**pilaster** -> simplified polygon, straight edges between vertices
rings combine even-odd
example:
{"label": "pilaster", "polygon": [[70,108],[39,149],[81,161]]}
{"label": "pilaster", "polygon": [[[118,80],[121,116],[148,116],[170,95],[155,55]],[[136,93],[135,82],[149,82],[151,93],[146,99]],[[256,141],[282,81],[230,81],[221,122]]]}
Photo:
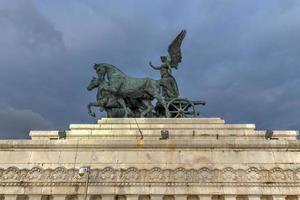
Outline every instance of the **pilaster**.
{"label": "pilaster", "polygon": [[18,195],[12,194],[13,195],[9,194],[7,194],[4,196],[4,200],[16,200],[17,196]]}
{"label": "pilaster", "polygon": [[199,195],[199,199],[202,200],[211,200],[212,199],[212,195]]}

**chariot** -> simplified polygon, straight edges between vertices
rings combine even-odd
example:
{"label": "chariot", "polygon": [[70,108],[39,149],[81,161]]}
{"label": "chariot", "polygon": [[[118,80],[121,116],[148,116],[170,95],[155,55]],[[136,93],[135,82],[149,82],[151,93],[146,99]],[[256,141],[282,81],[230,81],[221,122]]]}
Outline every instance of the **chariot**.
{"label": "chariot", "polygon": [[169,100],[166,100],[167,104],[166,108],[168,112],[166,112],[164,107],[159,103],[157,103],[154,109],[155,111],[155,116],[160,117],[167,117],[167,113],[168,113],[168,117],[173,118],[191,118],[199,116],[199,112],[196,108],[197,105],[201,105],[205,106],[206,102],[201,100],[190,100],[186,98],[177,97]]}

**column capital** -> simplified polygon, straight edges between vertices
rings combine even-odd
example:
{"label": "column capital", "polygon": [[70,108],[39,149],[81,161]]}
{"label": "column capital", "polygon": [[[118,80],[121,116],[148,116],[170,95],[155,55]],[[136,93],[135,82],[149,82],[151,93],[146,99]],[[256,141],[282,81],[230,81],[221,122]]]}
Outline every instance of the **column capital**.
{"label": "column capital", "polygon": [[273,200],[285,200],[286,196],[287,195],[273,195],[272,194]]}
{"label": "column capital", "polygon": [[165,195],[157,194],[153,194],[155,195],[150,195],[150,199],[153,200],[163,200],[163,196]]}
{"label": "column capital", "polygon": [[238,195],[224,195],[224,199],[227,200],[236,200],[236,196]]}
{"label": "column capital", "polygon": [[127,194],[126,196],[126,200],[138,200],[139,196],[140,195],[134,194]]}
{"label": "column capital", "polygon": [[175,195],[175,200],[187,200],[187,195]]}
{"label": "column capital", "polygon": [[113,194],[105,194],[101,195],[102,200],[115,200],[115,195]]}
{"label": "column capital", "polygon": [[28,195],[29,199],[30,200],[41,200],[42,196],[42,195],[35,194],[33,195]]}
{"label": "column capital", "polygon": [[16,194],[6,194],[5,196],[4,194],[4,199],[7,200],[16,200],[17,196]]}
{"label": "column capital", "polygon": [[[78,194],[77,196],[78,200],[84,200],[85,196],[84,194]],[[87,199],[86,197],[87,200],[91,200],[91,197],[92,195],[87,194]]]}
{"label": "column capital", "polygon": [[65,200],[66,199],[66,195],[51,195],[53,196],[53,200]]}
{"label": "column capital", "polygon": [[212,199],[212,195],[198,195],[200,200],[211,200]]}
{"label": "column capital", "polygon": [[248,200],[260,200],[261,199],[261,195],[248,195]]}

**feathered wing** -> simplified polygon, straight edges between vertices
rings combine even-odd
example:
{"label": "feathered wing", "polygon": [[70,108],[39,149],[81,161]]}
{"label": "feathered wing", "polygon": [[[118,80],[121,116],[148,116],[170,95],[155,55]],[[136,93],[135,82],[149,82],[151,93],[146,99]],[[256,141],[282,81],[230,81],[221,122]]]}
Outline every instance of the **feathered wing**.
{"label": "feathered wing", "polygon": [[181,45],[184,38],[186,34],[186,30],[182,30],[172,42],[169,46],[168,48],[168,52],[171,59],[170,63],[171,67],[173,67],[177,68],[178,64],[180,63],[182,59],[181,50]]}

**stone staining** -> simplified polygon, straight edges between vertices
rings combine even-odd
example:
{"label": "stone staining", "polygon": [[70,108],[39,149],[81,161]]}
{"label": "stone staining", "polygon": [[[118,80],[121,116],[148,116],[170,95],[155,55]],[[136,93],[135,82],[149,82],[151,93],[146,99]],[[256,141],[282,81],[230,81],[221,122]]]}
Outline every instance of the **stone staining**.
{"label": "stone staining", "polygon": [[[59,131],[30,131],[31,140],[19,141],[0,141],[0,194],[4,194],[5,200],[14,200],[25,197],[31,200],[81,200],[85,193],[86,181],[89,180],[87,193],[89,200],[171,200],[261,200],[297,200],[300,189],[300,143],[296,138],[298,131],[272,131],[275,139],[265,140],[266,131],[256,130],[254,124],[226,124],[224,120],[217,118],[140,118],[136,119],[126,118],[103,118],[95,124],[71,124],[70,129],[65,131],[65,138],[59,137]],[[83,166],[90,166],[91,169],[88,180],[87,175],[79,176],[78,169]],[[163,129],[169,130],[169,139],[160,140]],[[140,138],[140,131],[144,137]]]}

